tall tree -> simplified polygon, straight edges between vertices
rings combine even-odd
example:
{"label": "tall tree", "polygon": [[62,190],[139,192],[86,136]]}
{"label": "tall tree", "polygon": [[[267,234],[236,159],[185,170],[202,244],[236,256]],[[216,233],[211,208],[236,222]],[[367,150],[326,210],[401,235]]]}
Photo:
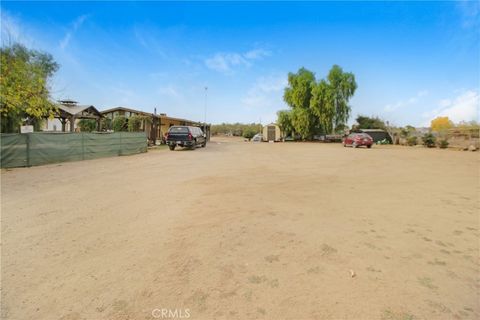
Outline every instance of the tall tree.
{"label": "tall tree", "polygon": [[294,131],[302,136],[303,139],[306,139],[314,134],[318,130],[317,126],[319,122],[318,121],[310,106],[310,102],[312,98],[312,91],[316,84],[315,76],[314,73],[304,68],[300,68],[297,73],[288,73],[288,85],[285,89],[284,94],[284,100],[291,108],[290,120]]}
{"label": "tall tree", "polygon": [[334,112],[333,123],[333,130],[340,125],[344,125],[349,119],[351,109],[348,103],[350,99],[354,94],[357,88],[357,85],[353,73],[343,72],[343,69],[337,65],[334,65],[331,69],[327,77],[332,96]]}
{"label": "tall tree", "polygon": [[48,81],[58,69],[58,65],[50,54],[28,49],[24,46],[20,44],[14,44],[10,46],[4,46],[0,48],[0,103],[1,125],[1,132],[18,132],[19,126],[24,122],[30,124],[34,124],[47,117],[53,117],[57,109],[54,103],[51,102]]}
{"label": "tall tree", "polygon": [[295,128],[295,132],[301,135],[302,139],[306,139],[313,135],[313,129],[315,121],[314,117],[310,109],[306,108],[294,108],[291,115],[293,127]]}
{"label": "tall tree", "polygon": [[310,102],[310,106],[313,114],[317,117],[322,129],[324,133],[329,133],[334,131],[335,105],[334,101],[333,92],[328,82],[322,79],[316,84],[312,90],[312,97]]}
{"label": "tall tree", "polygon": [[331,69],[326,79],[322,79],[317,82],[314,73],[304,68],[299,69],[298,73],[288,73],[288,85],[285,89],[284,94],[284,101],[291,107],[291,121],[294,131],[301,134],[304,139],[320,133],[333,133],[344,129],[349,118],[351,109],[349,105],[349,101],[354,94],[357,86],[353,73],[343,72],[341,67],[334,65]]}
{"label": "tall tree", "polygon": [[287,104],[293,109],[298,108],[308,109],[310,105],[310,100],[312,96],[312,90],[315,85],[315,75],[310,71],[304,68],[300,68],[297,73],[288,73],[288,87],[285,88],[284,95],[284,99]]}

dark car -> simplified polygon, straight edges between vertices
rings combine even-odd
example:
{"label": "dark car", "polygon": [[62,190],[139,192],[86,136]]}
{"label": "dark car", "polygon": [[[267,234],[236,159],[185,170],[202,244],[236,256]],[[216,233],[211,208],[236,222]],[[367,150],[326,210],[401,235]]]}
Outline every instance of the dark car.
{"label": "dark car", "polygon": [[176,146],[186,147],[194,150],[196,146],[200,146],[205,147],[207,141],[206,136],[199,127],[187,126],[174,126],[170,127],[166,137],[166,142],[172,152]]}
{"label": "dark car", "polygon": [[363,133],[353,133],[344,138],[343,143],[344,147],[349,146],[356,148],[360,146],[365,146],[370,149],[373,144],[373,140],[372,137],[367,134]]}

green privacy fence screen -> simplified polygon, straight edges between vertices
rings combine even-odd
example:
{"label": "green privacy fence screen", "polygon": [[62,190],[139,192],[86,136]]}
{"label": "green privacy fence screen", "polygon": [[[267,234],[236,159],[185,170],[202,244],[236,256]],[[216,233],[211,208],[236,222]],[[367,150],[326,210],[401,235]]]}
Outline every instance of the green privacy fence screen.
{"label": "green privacy fence screen", "polygon": [[114,133],[38,133],[16,134],[0,134],[1,156],[1,168],[33,166],[59,162],[82,160],[121,155],[130,155],[147,151],[147,138],[144,132],[118,132]]}

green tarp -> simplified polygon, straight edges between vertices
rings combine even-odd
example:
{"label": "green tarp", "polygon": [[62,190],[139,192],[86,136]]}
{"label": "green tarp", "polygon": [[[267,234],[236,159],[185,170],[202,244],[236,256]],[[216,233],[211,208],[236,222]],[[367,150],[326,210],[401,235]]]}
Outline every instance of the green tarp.
{"label": "green tarp", "polygon": [[127,155],[139,153],[147,151],[147,138],[144,132],[132,133],[128,132],[118,132],[114,133],[39,133],[17,134],[0,134],[1,156],[1,168],[31,166],[68,161],[72,161],[122,155]]}

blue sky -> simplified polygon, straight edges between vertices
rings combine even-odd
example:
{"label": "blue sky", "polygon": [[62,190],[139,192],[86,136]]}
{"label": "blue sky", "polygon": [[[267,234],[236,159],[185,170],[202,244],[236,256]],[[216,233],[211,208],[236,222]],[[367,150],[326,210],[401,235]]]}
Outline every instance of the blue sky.
{"label": "blue sky", "polygon": [[256,3],[216,2],[7,2],[1,1],[2,43],[14,40],[52,54],[61,67],[52,82],[52,92],[55,99],[69,98],[104,109],[122,106],[153,112],[153,107],[172,116],[204,120],[205,86],[208,86],[207,105],[207,121],[214,123],[227,122],[270,122],[276,120],[276,111],[286,108],[282,97],[288,73],[303,66],[315,72],[318,78],[325,77],[332,65],[337,64],[356,75],[358,89],[351,102],[353,119],[358,114],[379,116],[397,125],[424,125],[437,115],[448,115],[454,121],[478,119],[479,102],[480,12],[479,1],[423,2],[309,2],[305,3],[273,2]]}

